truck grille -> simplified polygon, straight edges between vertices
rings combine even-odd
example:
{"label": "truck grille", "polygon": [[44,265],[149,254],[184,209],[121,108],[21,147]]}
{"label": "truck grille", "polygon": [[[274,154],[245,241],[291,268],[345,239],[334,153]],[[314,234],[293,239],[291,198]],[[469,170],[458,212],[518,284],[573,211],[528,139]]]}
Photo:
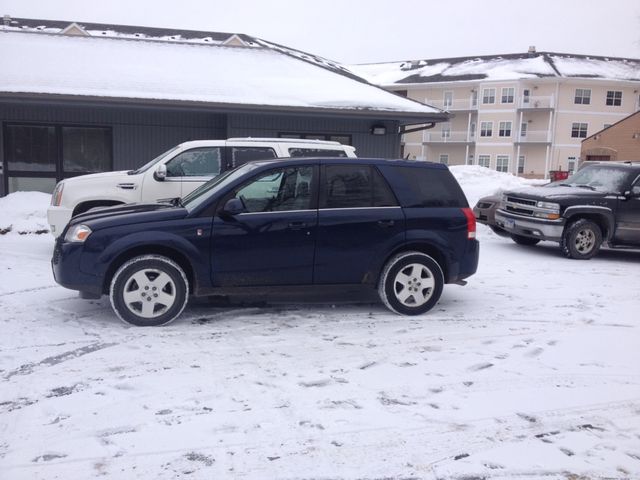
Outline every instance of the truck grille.
{"label": "truck grille", "polygon": [[536,210],[536,201],[512,196],[506,196],[505,210],[509,212],[521,215],[529,216],[533,216],[534,210]]}

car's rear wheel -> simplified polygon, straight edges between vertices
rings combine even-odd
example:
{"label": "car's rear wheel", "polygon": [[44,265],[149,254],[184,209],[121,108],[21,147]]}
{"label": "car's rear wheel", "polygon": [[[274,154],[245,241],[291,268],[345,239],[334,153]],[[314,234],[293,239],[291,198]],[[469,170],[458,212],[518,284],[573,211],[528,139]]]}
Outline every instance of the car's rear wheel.
{"label": "car's rear wheel", "polygon": [[560,245],[562,253],[568,258],[585,260],[593,257],[599,250],[602,243],[602,229],[594,222],[587,219],[579,219],[565,228]]}
{"label": "car's rear wheel", "polygon": [[134,258],[124,263],[117,271],[112,280],[110,290],[110,298],[113,309],[120,319],[127,323],[138,326],[156,326],[165,325],[176,319],[181,313],[185,307],[188,299],[188,282],[185,274],[181,267],[169,258],[159,255],[142,255]]}
{"label": "car's rear wheel", "polygon": [[397,254],[387,262],[380,277],[378,290],[381,300],[390,310],[403,315],[419,315],[427,312],[436,304],[442,293],[444,282],[444,276],[440,265],[430,256],[420,252],[412,251]]}
{"label": "car's rear wheel", "polygon": [[540,241],[540,239],[527,237],[519,235],[512,234],[511,237],[514,242],[520,245],[531,246],[538,244]]}

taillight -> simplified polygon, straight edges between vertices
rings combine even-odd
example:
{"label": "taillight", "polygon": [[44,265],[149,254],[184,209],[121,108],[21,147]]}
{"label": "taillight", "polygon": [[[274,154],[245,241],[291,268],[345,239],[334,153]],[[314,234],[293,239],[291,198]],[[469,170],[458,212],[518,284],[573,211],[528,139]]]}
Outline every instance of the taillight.
{"label": "taillight", "polygon": [[467,222],[467,238],[472,239],[476,238],[476,221],[475,216],[471,208],[462,208],[462,212],[463,212],[466,218]]}

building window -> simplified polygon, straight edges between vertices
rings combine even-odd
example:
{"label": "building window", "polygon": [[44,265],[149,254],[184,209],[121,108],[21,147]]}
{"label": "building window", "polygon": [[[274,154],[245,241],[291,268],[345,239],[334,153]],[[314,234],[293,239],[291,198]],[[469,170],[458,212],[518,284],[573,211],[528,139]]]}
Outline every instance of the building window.
{"label": "building window", "polygon": [[622,91],[607,91],[606,104],[608,106],[621,106],[622,100]]}
{"label": "building window", "polygon": [[490,168],[490,155],[478,155],[478,165],[483,167]]}
{"label": "building window", "polygon": [[589,105],[590,103],[591,94],[591,90],[589,89],[576,89],[575,92],[574,104],[580,104]]}
{"label": "building window", "polygon": [[523,174],[525,169],[525,156],[521,155],[518,159],[517,173],[519,174]]}
{"label": "building window", "polygon": [[492,135],[492,130],[493,122],[481,122],[481,129],[480,136],[483,137],[491,137]]}
{"label": "building window", "polygon": [[496,158],[496,170],[500,172],[508,172],[509,164],[509,156],[503,155],[498,155]]}
{"label": "building window", "polygon": [[474,161],[474,155],[472,154],[470,154],[467,159],[467,165],[473,165]]}
{"label": "building window", "polygon": [[449,155],[447,154],[440,154],[439,158],[439,162],[442,164],[447,165],[449,164]]}
{"label": "building window", "polygon": [[574,123],[576,122],[572,123],[571,137],[574,138],[586,138],[587,136],[587,132],[588,124],[586,123]]}
{"label": "building window", "polygon": [[14,124],[7,124],[5,128],[5,170],[4,174],[7,184],[7,193],[19,190],[35,190],[51,193],[57,181],[80,174],[95,173],[112,170],[113,166],[112,153],[112,131],[110,127]]}
{"label": "building window", "polygon": [[442,123],[441,136],[442,139],[450,138],[451,134],[451,124],[448,122],[444,122],[446,123]]}
{"label": "building window", "polygon": [[576,157],[568,157],[568,159],[567,168],[570,174],[573,174],[575,170],[576,164]]}
{"label": "building window", "polygon": [[525,122],[524,121],[521,125],[520,133],[520,137],[524,138],[527,136],[528,124]]}
{"label": "building window", "polygon": [[345,145],[352,145],[352,135],[330,134],[299,133],[291,132],[287,132],[283,133],[279,133],[278,138],[299,139],[322,140],[335,141]]}
{"label": "building window", "polygon": [[475,122],[471,122],[470,127],[470,139],[475,139],[476,133],[476,124]]}
{"label": "building window", "polygon": [[506,103],[514,103],[514,98],[515,90],[512,86],[508,88],[502,88],[501,93],[501,103],[505,104]]}
{"label": "building window", "polygon": [[453,92],[451,91],[445,91],[443,95],[444,95],[443,102],[444,109],[446,110],[450,109],[453,104]]}
{"label": "building window", "polygon": [[483,89],[483,96],[482,103],[485,104],[494,104],[495,102],[496,89],[494,88],[486,88],[488,89]]}
{"label": "building window", "polygon": [[512,126],[512,122],[500,122],[499,125],[499,137],[510,137],[511,135]]}

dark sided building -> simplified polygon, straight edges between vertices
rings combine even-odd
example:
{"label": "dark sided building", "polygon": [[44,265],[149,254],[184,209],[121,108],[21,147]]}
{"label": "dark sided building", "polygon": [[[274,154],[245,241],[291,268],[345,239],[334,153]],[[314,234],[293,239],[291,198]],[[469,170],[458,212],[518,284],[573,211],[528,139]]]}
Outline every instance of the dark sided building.
{"label": "dark sided building", "polygon": [[19,190],[52,191],[57,181],[72,176],[103,171],[133,169],[180,142],[201,139],[220,139],[243,136],[306,138],[333,140],[353,145],[358,156],[400,157],[400,131],[410,125],[422,125],[447,120],[447,115],[438,109],[395,95],[370,84],[331,61],[247,35],[27,19],[13,19],[5,16],[0,27],[0,166],[0,195]]}

